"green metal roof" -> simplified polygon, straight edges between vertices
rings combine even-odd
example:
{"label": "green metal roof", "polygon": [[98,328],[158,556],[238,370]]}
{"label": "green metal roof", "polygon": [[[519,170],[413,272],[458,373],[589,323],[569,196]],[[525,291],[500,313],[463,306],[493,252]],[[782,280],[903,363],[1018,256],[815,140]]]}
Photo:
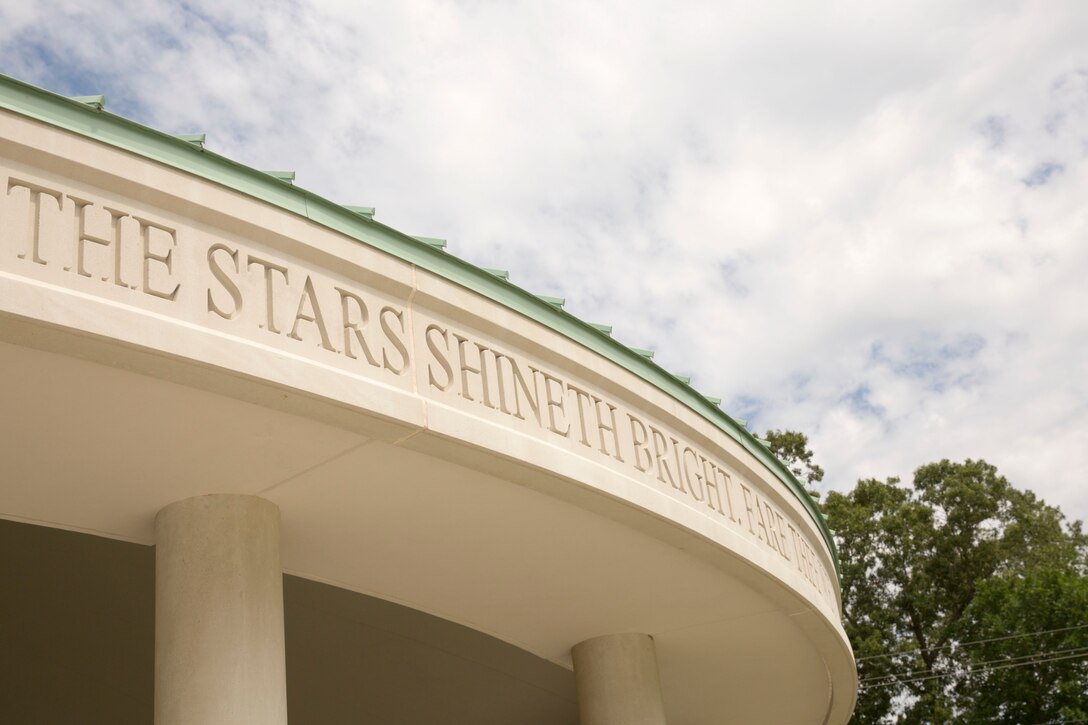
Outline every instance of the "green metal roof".
{"label": "green metal roof", "polygon": [[266,171],[265,173],[281,181],[289,184],[293,184],[297,173],[293,171]]}
{"label": "green metal roof", "polygon": [[545,302],[558,308],[562,308],[565,304],[566,300],[564,298],[542,295],[537,295],[537,297]]}
{"label": "green metal roof", "polygon": [[783,483],[806,508],[831,551],[837,576],[842,579],[836,544],[820,510],[786,466],[740,424],[676,376],[651,361],[654,352],[626,346],[610,337],[603,327],[580,320],[562,309],[563,299],[535,295],[486,270],[444,252],[445,240],[410,236],[373,220],[373,207],[344,207],[293,184],[294,172],[259,171],[205,149],[203,135],[179,137],[160,132],[104,110],[104,96],[66,98],[0,74],[0,107],[96,140],[231,188],[296,214],[439,275],[545,325],[646,380],[707,419],[741,445]]}
{"label": "green metal roof", "polygon": [[87,105],[95,110],[100,111],[104,110],[105,104],[105,97],[102,95],[93,95],[91,96],[84,96],[72,97],[70,100]]}
{"label": "green metal roof", "polygon": [[447,240],[422,236],[415,236],[411,238],[426,245],[438,250],[444,250],[447,245]]}
{"label": "green metal roof", "polygon": [[356,206],[344,206],[344,208],[372,220],[376,211],[374,207]]}
{"label": "green metal roof", "polygon": [[176,137],[193,145],[203,150],[206,140],[206,134],[202,133],[196,134],[178,134]]}

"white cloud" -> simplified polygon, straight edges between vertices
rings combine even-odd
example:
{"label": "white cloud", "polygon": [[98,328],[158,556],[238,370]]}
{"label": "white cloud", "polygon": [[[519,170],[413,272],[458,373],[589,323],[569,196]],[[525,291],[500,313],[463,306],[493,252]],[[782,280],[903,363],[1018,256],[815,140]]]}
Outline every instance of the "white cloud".
{"label": "white cloud", "polygon": [[937,458],[986,457],[1020,486],[1032,488],[1076,517],[1088,518],[1088,489],[1080,481],[1088,460],[1088,212],[1083,202],[1088,184],[1088,18],[1080,2],[876,3],[499,3],[477,2],[343,3],[65,3],[9,3],[0,10],[0,58],[7,73],[62,93],[107,92],[112,107],[166,131],[208,131],[210,148],[257,167],[296,169],[299,184],[338,201],[378,206],[379,219],[411,233],[449,237],[452,251],[476,263],[511,269],[513,281],[540,293],[563,294],[576,315],[613,324],[621,341],[659,349],[657,359],[766,427],[807,430],[834,486],[847,487],[860,476],[910,475],[915,466]]}

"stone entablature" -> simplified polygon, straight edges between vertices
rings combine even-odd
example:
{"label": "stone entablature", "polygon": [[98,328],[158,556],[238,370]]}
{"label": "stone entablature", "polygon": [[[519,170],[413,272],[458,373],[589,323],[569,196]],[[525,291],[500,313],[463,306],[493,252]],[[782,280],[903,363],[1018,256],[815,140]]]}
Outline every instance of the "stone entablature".
{"label": "stone entablature", "polygon": [[124,201],[49,181],[37,181],[10,173],[0,179],[4,193],[0,223],[0,270],[235,336],[473,413],[499,425],[562,443],[569,450],[669,494],[717,522],[751,538],[790,565],[833,609],[836,605],[832,575],[804,533],[804,525],[770,498],[763,483],[744,479],[719,453],[699,447],[669,424],[619,400],[594,384],[562,370],[562,361],[544,361],[460,324],[439,319],[422,307],[272,249],[202,230],[164,213],[126,208]]}
{"label": "stone entablature", "polygon": [[[570,524],[584,537],[594,516],[603,517],[600,529],[650,555],[624,566],[647,567],[646,577],[674,583],[687,597],[673,611],[644,609],[629,616],[662,644],[666,695],[686,686],[693,712],[713,712],[724,696],[699,683],[709,667],[773,672],[784,666],[807,674],[792,689],[799,699],[827,708],[818,721],[846,722],[857,682],[841,623],[835,563],[823,523],[745,437],[732,434],[691,403],[558,328],[412,258],[388,252],[392,242],[416,243],[367,220],[368,235],[344,234],[335,224],[163,163],[21,114],[0,110],[0,346],[46,351],[191,387],[327,425],[405,467],[427,471],[430,495],[451,493],[432,486],[443,461],[472,473],[486,479],[471,492],[477,527],[516,502],[519,517]],[[356,539],[351,509],[328,539],[289,538],[283,564],[296,573],[397,601],[471,626],[560,663],[575,643],[625,626],[625,592],[602,590],[575,596],[538,623],[489,605],[486,596],[440,580],[419,582],[386,576],[373,590],[365,579],[385,563],[349,549]],[[13,487],[0,516],[39,521],[151,544],[139,514],[114,517],[75,506],[50,514],[51,501]],[[548,538],[534,531],[529,559],[561,568],[580,566],[569,554],[549,560]],[[306,494],[272,490],[289,522],[307,520]],[[404,521],[421,540],[433,534],[438,518]],[[496,557],[523,585],[533,578],[510,555]],[[337,489],[343,500],[365,505],[372,491]],[[730,654],[749,633],[757,639],[735,663]],[[141,490],[140,508],[174,492]],[[459,528],[453,525],[425,543],[431,547]],[[786,664],[774,653],[781,642],[790,642]],[[141,482],[127,479],[114,492],[131,491]],[[755,693],[749,706],[755,713],[767,699]],[[546,494],[559,502],[539,501],[521,491]],[[469,540],[461,550],[466,558],[479,553]],[[594,576],[589,565],[576,578],[584,583]],[[157,435],[140,430],[145,444]]]}

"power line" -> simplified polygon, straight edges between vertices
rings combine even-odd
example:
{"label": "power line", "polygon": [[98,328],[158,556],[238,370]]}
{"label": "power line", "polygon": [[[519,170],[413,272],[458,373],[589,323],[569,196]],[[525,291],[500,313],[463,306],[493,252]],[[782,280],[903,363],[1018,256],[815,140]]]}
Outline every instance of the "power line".
{"label": "power line", "polygon": [[1010,669],[1014,667],[1026,667],[1031,665],[1044,664],[1066,660],[1075,660],[1088,657],[1088,652],[1082,652],[1078,654],[1068,654],[1051,658],[1041,659],[1029,662],[1018,662],[1014,664],[1003,664],[990,667],[982,667],[975,669],[969,669],[965,672],[950,672],[922,677],[913,677],[909,679],[897,679],[886,682],[888,683],[869,684],[869,687],[890,687],[894,685],[909,685],[913,683],[919,683],[931,679],[940,679],[946,677],[962,677],[968,675],[987,675],[992,672],[996,672],[1000,669]]}
{"label": "power line", "polygon": [[961,672],[951,672],[932,675],[871,685],[873,687],[884,687],[907,684],[935,679],[982,674],[987,674],[994,671],[1006,669],[1047,663],[1056,661],[1088,657],[1088,653],[1077,654],[1054,657],[1033,661],[987,667]]}
{"label": "power line", "polygon": [[940,650],[1019,638],[1035,636],[1046,634],[1056,633],[1088,628],[1088,624],[1067,627],[991,638],[962,642],[957,642],[939,646],[909,649],[894,653],[873,655],[857,658],[855,662],[860,662],[875,659],[895,657],[901,655]]}
{"label": "power line", "polygon": [[[1027,660],[1041,656],[1049,656],[1053,654],[1064,654],[1073,652],[1084,651],[1088,652],[1088,644],[1081,644],[1077,647],[1068,647],[1063,650],[1049,650],[1042,652],[1033,652],[1026,654],[1005,655],[993,660],[987,660],[983,662],[973,662],[967,663],[967,667],[982,667],[993,664],[999,664],[1003,662],[1015,662],[1019,660]],[[886,675],[875,675],[871,677],[864,677],[856,682],[860,685],[881,679],[888,679],[896,677],[912,677],[916,675],[922,675],[932,672],[930,668],[917,669],[913,672],[895,673],[890,673]]]}
{"label": "power line", "polygon": [[[1035,659],[1061,654],[1079,652],[1088,653],[1088,644],[1080,646],[1056,650],[1041,651],[1023,655],[1006,656],[986,661],[969,663],[969,672],[977,671],[989,665]],[[910,678],[917,675],[929,674],[933,671],[929,668],[902,673],[891,673],[883,675],[877,675],[859,680],[859,685],[884,680],[896,681],[902,678]]]}

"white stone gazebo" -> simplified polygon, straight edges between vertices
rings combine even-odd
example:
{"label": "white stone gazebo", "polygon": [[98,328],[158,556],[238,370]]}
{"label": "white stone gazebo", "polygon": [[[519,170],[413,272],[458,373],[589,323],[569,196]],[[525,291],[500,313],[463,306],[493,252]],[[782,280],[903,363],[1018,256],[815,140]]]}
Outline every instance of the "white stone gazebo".
{"label": "white stone gazebo", "polygon": [[97,99],[66,99],[0,76],[0,462],[0,721],[235,725],[241,723],[619,723],[824,725],[848,722],[858,683],[842,625],[835,548],[823,518],[788,470],[711,400],[596,326],[444,251],[435,240],[416,239],[374,221],[372,211],[333,204],[276,175],[253,170],[205,150],[199,137],[172,137],[106,112]]}

